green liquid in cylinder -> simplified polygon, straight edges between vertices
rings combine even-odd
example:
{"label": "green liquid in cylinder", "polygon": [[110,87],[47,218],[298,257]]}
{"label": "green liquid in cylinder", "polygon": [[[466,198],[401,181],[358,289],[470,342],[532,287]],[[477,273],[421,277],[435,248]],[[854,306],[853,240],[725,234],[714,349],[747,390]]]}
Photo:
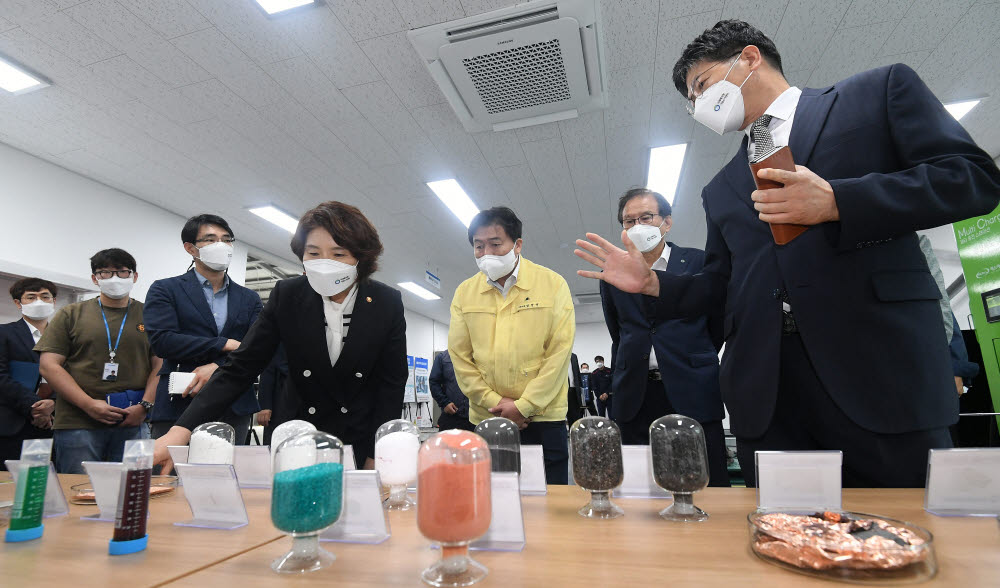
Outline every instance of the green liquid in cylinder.
{"label": "green liquid in cylinder", "polygon": [[14,502],[11,513],[10,530],[23,530],[39,527],[42,523],[49,468],[47,464],[28,467],[21,471],[18,477]]}

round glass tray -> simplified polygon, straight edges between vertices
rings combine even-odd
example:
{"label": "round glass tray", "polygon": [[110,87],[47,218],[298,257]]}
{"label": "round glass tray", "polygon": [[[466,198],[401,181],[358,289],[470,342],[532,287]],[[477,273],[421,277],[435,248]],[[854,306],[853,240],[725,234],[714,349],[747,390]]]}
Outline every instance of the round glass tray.
{"label": "round glass tray", "polygon": [[877,515],[845,511],[810,512],[805,511],[757,512],[748,515],[751,550],[764,561],[783,568],[824,579],[863,584],[906,584],[924,581],[934,576],[937,571],[932,534],[927,530],[908,522]]}
{"label": "round glass tray", "polygon": [[[156,498],[172,493],[178,484],[178,477],[170,475],[155,475],[151,477],[150,494],[150,498]],[[70,490],[74,493],[70,497],[70,503],[83,505],[90,504],[96,504],[96,499],[92,484],[89,481],[70,486]]]}

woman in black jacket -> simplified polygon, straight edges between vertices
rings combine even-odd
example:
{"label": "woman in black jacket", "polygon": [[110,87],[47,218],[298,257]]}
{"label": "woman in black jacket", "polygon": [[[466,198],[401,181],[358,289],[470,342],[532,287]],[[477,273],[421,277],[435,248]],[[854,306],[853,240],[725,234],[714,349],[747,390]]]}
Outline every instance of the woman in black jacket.
{"label": "woman in black jacket", "polygon": [[354,446],[358,467],[373,468],[375,431],[383,422],[401,417],[407,372],[404,312],[399,291],[371,278],[383,248],[373,224],[355,207],[335,201],[322,203],[302,216],[291,242],[292,251],[302,260],[306,275],[277,282],[261,314],[238,349],[231,353],[228,364],[219,368],[171,430],[156,441],[154,463],[171,465],[167,445],[184,445],[189,441],[192,429],[205,422],[216,420],[271,362],[280,343],[287,352],[290,387],[273,399],[272,425],[295,419],[304,420]]}

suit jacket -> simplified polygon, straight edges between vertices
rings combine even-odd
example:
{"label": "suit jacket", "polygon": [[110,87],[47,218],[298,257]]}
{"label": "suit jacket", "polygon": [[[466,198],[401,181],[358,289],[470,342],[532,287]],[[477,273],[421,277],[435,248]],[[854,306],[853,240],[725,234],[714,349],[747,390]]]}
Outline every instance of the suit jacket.
{"label": "suit jacket", "polygon": [[29,390],[10,377],[9,362],[16,361],[39,363],[39,353],[33,351],[35,343],[28,326],[22,319],[11,323],[0,325],[0,436],[16,436],[30,420],[31,405],[40,400],[33,389]]}
{"label": "suit jacket", "polygon": [[577,354],[572,353],[570,364],[571,377],[569,377],[567,420],[570,425],[580,418],[584,417],[584,405],[581,401],[581,396],[579,388],[581,377],[578,358]]}
{"label": "suit jacket", "polygon": [[[656,317],[653,299],[639,294],[626,293],[601,281],[600,288],[605,318],[612,341],[612,388],[615,398],[612,408],[612,418],[617,421],[630,421],[638,415],[647,389],[650,349],[654,350],[664,389],[675,411],[702,423],[723,419],[723,408],[719,384],[719,366],[718,349],[722,345],[711,336],[710,325],[721,325],[722,306],[709,315],[667,320]],[[705,257],[703,250],[681,247],[668,243],[671,249],[665,273],[675,275],[693,275],[702,270]]]}
{"label": "suit jacket", "polygon": [[458,410],[456,414],[465,419],[469,419],[469,400],[462,392],[457,382],[452,361],[447,351],[442,351],[435,356],[429,379],[429,384],[432,396],[436,402],[442,409],[450,403],[454,403]]}
{"label": "suit jacket", "polygon": [[608,366],[596,369],[592,371],[591,384],[591,389],[593,394],[598,397],[605,393],[612,394],[612,371]]}
{"label": "suit jacket", "polygon": [[251,383],[272,360],[279,344],[283,344],[287,355],[290,386],[286,385],[273,401],[272,421],[276,425],[296,418],[312,422],[320,430],[336,436],[346,444],[352,444],[359,463],[374,455],[374,434],[383,422],[400,418],[408,369],[406,359],[406,326],[400,292],[374,279],[360,283],[347,337],[337,363],[331,366],[326,340],[322,297],[310,287],[305,275],[277,282],[266,305],[239,348],[230,354],[229,362],[218,369],[206,386],[178,420],[177,425],[190,429],[217,418]]}
{"label": "suit jacket", "polygon": [[815,226],[785,246],[774,244],[768,225],[760,221],[750,198],[755,186],[748,167],[746,141],[731,162],[707,185],[702,194],[708,225],[705,269],[695,277],[658,273],[661,289],[656,311],[666,317],[695,315],[724,304],[726,348],[720,374],[722,392],[736,437],[756,438],[768,428],[778,388],[782,290],[786,290],[805,348],[826,391],[852,421],[873,432],[891,434],[948,426],[957,420],[958,406],[938,302],[940,294],[919,247],[916,231],[987,213],[998,205],[1000,171],[909,67],[899,64],[861,73],[824,89],[804,89],[794,117],[789,146],[797,164],[806,166],[832,184],[841,219]]}
{"label": "suit jacket", "polygon": [[[175,421],[191,403],[191,398],[171,397],[168,392],[169,374],[174,371],[189,372],[195,368],[213,362],[224,366],[229,354],[221,350],[229,339],[243,341],[250,327],[261,312],[262,304],[258,294],[230,280],[228,287],[227,321],[219,332],[198,276],[193,269],[182,275],[153,282],[148,291],[143,310],[146,331],[155,354],[163,359],[151,422]],[[231,408],[236,415],[250,415],[260,410],[251,384],[247,384],[239,398],[235,398]]]}

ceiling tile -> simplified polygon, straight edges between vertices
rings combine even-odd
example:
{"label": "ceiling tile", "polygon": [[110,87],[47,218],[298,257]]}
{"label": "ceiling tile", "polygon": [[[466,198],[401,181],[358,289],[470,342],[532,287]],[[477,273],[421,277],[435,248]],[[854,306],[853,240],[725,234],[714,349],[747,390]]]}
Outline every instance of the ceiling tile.
{"label": "ceiling tile", "polygon": [[674,66],[689,43],[720,20],[722,12],[717,10],[677,18],[668,10],[665,2],[661,2],[661,9],[659,14],[654,78],[652,94],[677,93],[671,78]]}
{"label": "ceiling tile", "polygon": [[18,20],[23,29],[39,39],[43,39],[56,50],[68,56],[81,65],[85,65],[109,58],[122,53],[121,49],[102,39],[63,12],[58,12],[53,14],[27,19]]}
{"label": "ceiling tile", "polygon": [[362,41],[358,44],[392,89],[408,109],[445,102],[445,98],[421,61],[406,36],[405,31]]}
{"label": "ceiling tile", "polygon": [[643,125],[648,124],[650,113],[650,105],[653,70],[653,64],[643,64],[635,67],[611,71],[608,77],[608,98],[609,106],[605,111],[605,123],[608,128]]}
{"label": "ceiling tile", "polygon": [[461,0],[462,6],[464,7],[466,14],[470,16],[477,15],[499,9],[513,6],[521,2],[521,0]]}
{"label": "ceiling tile", "polygon": [[118,0],[121,4],[167,39],[191,33],[212,26],[191,4],[184,0]]}
{"label": "ceiling tile", "polygon": [[[723,10],[722,19],[736,19],[748,22],[770,37],[775,35],[789,0],[727,0]],[[792,0],[796,2],[801,0]]]}
{"label": "ceiling tile", "polygon": [[[895,28],[885,41],[880,51],[880,55],[892,55],[923,50],[935,46],[942,41],[967,11],[974,0],[953,0],[940,2],[939,9],[918,11],[912,9],[903,20],[899,22]],[[916,14],[928,14],[924,16],[910,16]]]}
{"label": "ceiling tile", "polygon": [[[991,90],[983,85],[995,86],[998,82],[993,64],[983,58],[997,45],[996,32],[1000,26],[1000,12],[995,4],[974,5],[921,64],[918,72],[942,100],[958,100],[984,94]],[[969,69],[977,69],[984,64],[990,66],[986,71],[971,73]],[[969,90],[969,85],[978,86],[977,90]],[[963,86],[962,90],[956,89]]]}
{"label": "ceiling tile", "polygon": [[0,17],[0,32],[4,32],[14,28],[18,26],[17,24],[1,16]]}
{"label": "ceiling tile", "polygon": [[912,4],[914,0],[854,0],[846,13],[840,27],[845,28],[850,28],[888,21],[900,21]]}
{"label": "ceiling tile", "polygon": [[648,128],[644,126],[636,126],[632,127],[620,127],[606,128],[606,141],[607,159],[609,168],[622,168],[636,165],[645,168],[648,158]]}
{"label": "ceiling tile", "polygon": [[861,72],[894,27],[893,22],[883,22],[855,28],[838,30],[834,35],[826,51],[821,58],[808,83],[810,87],[823,87],[837,82],[851,75]]}
{"label": "ceiling tile", "polygon": [[657,19],[661,8],[659,0],[601,0],[600,6],[603,25],[606,68],[610,70],[632,67],[642,63],[651,63],[655,60]]}
{"label": "ceiling tile", "polygon": [[904,63],[916,71],[920,66],[928,57],[932,51],[919,51],[915,52],[895,55],[888,55],[875,57],[867,66],[868,70],[898,63]]}
{"label": "ceiling tile", "polygon": [[684,99],[677,93],[670,92],[652,96],[649,132],[649,142],[651,146],[663,146],[690,142],[695,122],[687,112]]}
{"label": "ceiling tile", "polygon": [[112,0],[94,0],[68,9],[64,12],[99,36],[106,42],[126,53],[134,60],[172,86],[178,86],[203,81],[211,76],[147,25]]}
{"label": "ceiling tile", "polygon": [[773,39],[782,57],[782,67],[788,71],[794,71],[815,67],[848,8],[851,4],[851,0],[797,0],[789,3],[778,30]]}
{"label": "ceiling tile", "polygon": [[520,142],[524,143],[560,137],[558,123],[552,122],[538,125],[532,125],[515,129],[514,131]]}
{"label": "ceiling tile", "polygon": [[403,19],[397,10],[392,0],[327,0],[327,4],[343,25],[347,28],[354,40],[358,41],[401,31],[406,29]]}
{"label": "ceiling tile", "polygon": [[415,163],[427,157],[432,157],[437,153],[429,139],[400,101],[385,82],[378,82],[344,89],[343,93],[403,159]]}
{"label": "ceiling tile", "polygon": [[499,168],[493,171],[507,195],[513,209],[523,221],[536,221],[551,222],[551,217],[536,183],[530,167],[526,164]]}
{"label": "ceiling tile", "polygon": [[463,18],[465,13],[460,0],[395,0],[394,3],[407,27],[412,29]]}
{"label": "ceiling tile", "polygon": [[526,159],[535,177],[536,184],[549,210],[560,220],[554,227],[562,242],[572,242],[582,231],[579,204],[575,196],[571,177],[561,138],[555,138],[547,140],[522,144]]}
{"label": "ceiling tile", "polygon": [[477,133],[474,137],[479,147],[490,166],[494,168],[525,164],[525,158],[516,134],[512,129],[508,131]]}
{"label": "ceiling tile", "polygon": [[[209,1],[198,0],[191,3],[229,39],[259,65],[267,64],[301,55],[303,51],[296,45],[294,37],[279,25],[282,19],[269,19],[255,4],[253,0],[213,0]],[[313,10],[304,10],[299,14],[304,17],[318,15],[323,11],[321,6]]]}
{"label": "ceiling tile", "polygon": [[178,48],[207,71],[215,76],[238,95],[253,106],[258,107],[287,99],[287,95],[280,86],[217,29],[210,28],[176,38],[170,41]]}
{"label": "ceiling tile", "polygon": [[375,67],[343,26],[329,10],[324,9],[293,14],[281,19],[279,23],[293,36],[298,44],[338,89],[377,81],[382,78]]}

